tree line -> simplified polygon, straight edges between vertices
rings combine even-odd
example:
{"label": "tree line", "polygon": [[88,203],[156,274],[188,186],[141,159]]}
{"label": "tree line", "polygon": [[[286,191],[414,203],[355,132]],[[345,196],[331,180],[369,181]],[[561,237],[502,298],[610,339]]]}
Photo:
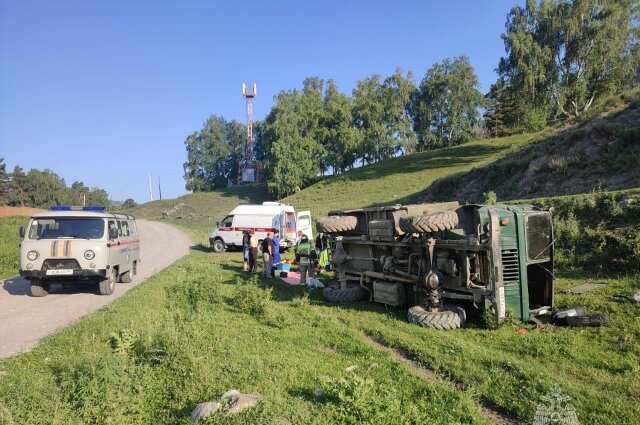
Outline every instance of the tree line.
{"label": "tree line", "polygon": [[[286,196],[313,183],[324,174],[338,174],[358,166],[369,164],[395,156],[461,144],[482,137],[493,137],[540,130],[550,122],[579,118],[597,99],[628,88],[638,78],[640,67],[640,6],[635,0],[528,0],[524,7],[514,6],[507,16],[504,35],[505,53],[497,65],[497,80],[484,95],[480,92],[477,74],[466,56],[448,58],[428,69],[420,82],[416,83],[412,73],[398,69],[390,76],[373,75],[357,82],[350,96],[340,92],[335,81],[312,77],[304,79],[301,89],[284,90],[275,95],[274,104],[265,119],[254,126],[256,157],[263,162],[270,193],[277,198]],[[193,191],[206,191],[224,187],[233,179],[242,156],[246,135],[244,124],[213,115],[204,123],[203,128],[186,138],[187,160],[184,164],[186,188]]]}
{"label": "tree line", "polygon": [[47,208],[52,205],[83,205],[83,201],[88,205],[110,205],[108,193],[103,189],[87,187],[84,183],[77,181],[73,182],[71,186],[67,187],[65,180],[49,169],[42,171],[35,169],[26,172],[19,166],[15,166],[12,172],[7,172],[4,158],[0,158],[0,206],[27,206],[37,208]]}

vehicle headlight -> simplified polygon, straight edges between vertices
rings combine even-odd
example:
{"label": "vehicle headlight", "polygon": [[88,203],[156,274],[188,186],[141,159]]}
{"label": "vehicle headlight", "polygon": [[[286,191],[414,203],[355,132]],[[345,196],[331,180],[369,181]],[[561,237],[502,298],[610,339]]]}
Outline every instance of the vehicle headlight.
{"label": "vehicle headlight", "polygon": [[27,254],[27,259],[31,261],[33,261],[37,259],[39,255],[37,251],[29,251]]}
{"label": "vehicle headlight", "polygon": [[94,251],[90,250],[86,250],[84,254],[84,258],[87,260],[92,260],[95,256],[95,255]]}

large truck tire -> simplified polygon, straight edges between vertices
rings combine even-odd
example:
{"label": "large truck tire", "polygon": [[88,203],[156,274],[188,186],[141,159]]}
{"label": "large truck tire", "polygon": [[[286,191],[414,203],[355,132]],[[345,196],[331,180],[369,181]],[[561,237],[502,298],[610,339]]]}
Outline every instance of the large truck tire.
{"label": "large truck tire", "polygon": [[402,231],[406,234],[416,233],[420,233],[413,225],[414,221],[418,221],[416,220],[421,216],[408,216],[406,217],[401,217],[399,220],[399,226]]}
{"label": "large truck tire", "polygon": [[111,268],[106,279],[101,280],[99,283],[99,291],[100,295],[112,295],[115,290],[117,276],[115,268]]}
{"label": "large truck tire", "polygon": [[324,299],[328,302],[334,303],[338,303],[353,302],[362,300],[367,299],[369,295],[365,289],[359,286],[353,286],[346,289],[341,289],[340,286],[331,286],[323,288],[323,295]]}
{"label": "large truck tire", "polygon": [[30,281],[30,292],[31,296],[36,297],[43,297],[48,295],[50,288],[50,284],[44,283],[40,280],[34,280],[36,279]]}
{"label": "large truck tire", "polygon": [[604,314],[590,314],[592,315],[572,316],[566,318],[566,325],[573,327],[596,327],[607,326],[609,322],[608,315]]}
{"label": "large truck tire", "polygon": [[356,229],[357,225],[357,217],[353,216],[346,215],[344,216],[328,216],[320,218],[317,223],[317,231],[324,233],[335,233],[348,232]]}
{"label": "large truck tire", "polygon": [[427,328],[442,330],[450,330],[460,328],[466,322],[466,314],[464,309],[458,306],[448,305],[445,304],[443,311],[431,312],[418,305],[410,308],[408,312],[408,318],[409,322],[417,324]]}
{"label": "large truck tire", "polygon": [[400,225],[403,230],[408,233],[428,233],[454,229],[458,226],[459,219],[457,213],[454,211],[435,211],[422,215],[418,216],[404,217],[400,219]]}

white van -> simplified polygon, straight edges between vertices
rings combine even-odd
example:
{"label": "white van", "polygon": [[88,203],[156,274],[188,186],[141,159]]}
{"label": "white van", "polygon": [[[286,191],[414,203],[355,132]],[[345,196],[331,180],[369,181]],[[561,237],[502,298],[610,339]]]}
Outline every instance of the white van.
{"label": "white van", "polygon": [[30,281],[31,295],[38,297],[47,295],[51,283],[95,282],[99,287],[100,295],[110,295],[115,291],[115,282],[130,283],[137,270],[137,265],[140,261],[140,242],[135,219],[132,215],[107,213],[102,206],[77,207],[69,206],[52,206],[50,211],[33,215],[26,230],[22,226],[19,233],[22,238],[20,258],[20,275]]}
{"label": "white van", "polygon": [[242,247],[243,231],[254,229],[259,240],[266,238],[267,232],[272,232],[277,229],[280,233],[280,247],[285,250],[293,246],[295,242],[297,231],[300,230],[313,240],[310,210],[297,213],[292,206],[274,202],[264,202],[260,205],[252,204],[240,205],[233,209],[212,231],[209,238],[209,242],[215,252],[224,252],[227,247]]}

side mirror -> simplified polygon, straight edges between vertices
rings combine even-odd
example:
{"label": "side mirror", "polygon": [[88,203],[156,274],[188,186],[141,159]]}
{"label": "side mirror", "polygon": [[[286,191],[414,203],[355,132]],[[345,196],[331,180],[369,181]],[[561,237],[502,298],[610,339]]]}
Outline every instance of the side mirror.
{"label": "side mirror", "polygon": [[216,227],[220,227],[220,222],[216,222]]}
{"label": "side mirror", "polygon": [[112,239],[117,239],[118,237],[118,232],[117,228],[110,228],[109,231],[109,238]]}
{"label": "side mirror", "polygon": [[22,226],[20,226],[19,230],[19,234],[21,238],[24,238],[26,233],[25,228]]}

